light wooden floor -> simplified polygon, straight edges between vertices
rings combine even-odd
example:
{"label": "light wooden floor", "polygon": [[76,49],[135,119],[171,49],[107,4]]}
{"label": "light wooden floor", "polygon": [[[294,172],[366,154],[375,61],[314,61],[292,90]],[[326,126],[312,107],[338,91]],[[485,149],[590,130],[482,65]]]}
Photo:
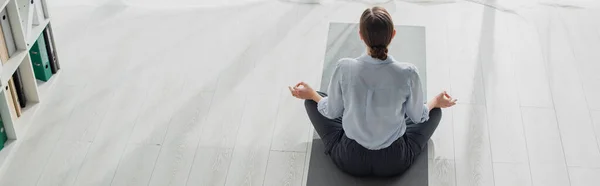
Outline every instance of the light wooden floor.
{"label": "light wooden floor", "polygon": [[[304,113],[302,102],[287,95],[286,87],[300,80],[319,85],[329,22],[355,22],[367,5],[350,1],[335,1],[322,5],[289,3],[263,0],[197,1],[188,0],[166,1],[114,0],[94,1],[52,0],[53,22],[63,69],[47,92],[26,135],[10,145],[10,158],[5,160],[0,170],[0,186],[57,185],[61,186],[122,185],[178,185],[269,185],[304,185],[312,127]],[[444,111],[444,118],[433,139],[429,168],[431,185],[473,186],[477,185],[516,186],[600,186],[600,10],[592,1],[502,1],[421,1],[415,4],[398,1],[385,4],[397,24],[427,26],[428,91],[431,95],[445,88],[459,100],[460,104]]]}

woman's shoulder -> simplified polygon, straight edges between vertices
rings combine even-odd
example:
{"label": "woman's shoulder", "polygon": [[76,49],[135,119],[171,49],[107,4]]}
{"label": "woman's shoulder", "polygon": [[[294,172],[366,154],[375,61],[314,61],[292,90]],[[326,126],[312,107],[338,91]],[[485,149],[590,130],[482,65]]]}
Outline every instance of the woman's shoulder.
{"label": "woman's shoulder", "polygon": [[401,62],[395,61],[391,64],[396,67],[396,69],[403,72],[418,73],[418,69],[417,68],[414,64],[407,62]]}
{"label": "woman's shoulder", "polygon": [[348,65],[352,63],[358,62],[358,60],[354,58],[342,58],[340,59],[339,59],[337,63],[339,67],[339,65]]}
{"label": "woman's shoulder", "polygon": [[417,67],[414,64],[406,62],[394,62],[393,65],[395,70],[393,71],[397,72],[397,74],[403,78],[410,79],[419,79],[419,71]]}
{"label": "woman's shoulder", "polygon": [[357,62],[357,60],[356,59],[348,58],[342,58],[339,60],[338,61],[336,65],[336,68],[343,68],[347,69],[349,67],[347,66],[351,66],[351,64],[353,64]]}
{"label": "woman's shoulder", "polygon": [[417,67],[414,64],[406,62],[395,62],[394,64],[400,68],[400,69],[409,71],[414,72],[418,71]]}

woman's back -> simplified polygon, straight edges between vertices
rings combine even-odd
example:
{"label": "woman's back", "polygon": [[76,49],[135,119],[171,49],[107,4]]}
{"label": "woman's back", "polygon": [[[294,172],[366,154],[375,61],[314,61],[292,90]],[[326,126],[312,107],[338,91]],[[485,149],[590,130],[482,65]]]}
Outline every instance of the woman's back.
{"label": "woman's back", "polygon": [[[418,112],[408,113],[412,120],[416,122],[421,122],[427,119],[427,113],[424,109],[421,87],[417,70],[412,64],[396,62],[391,56],[385,60],[381,60],[373,58],[367,55],[364,55],[355,59],[344,59],[340,60],[337,71],[334,75],[342,92],[341,96],[343,104],[343,127],[348,137],[355,140],[366,148],[375,150],[387,147],[405,133],[406,127],[405,118],[407,107],[413,109],[417,109]],[[413,102],[420,104],[407,104]],[[336,101],[331,99],[329,105],[332,101]]]}

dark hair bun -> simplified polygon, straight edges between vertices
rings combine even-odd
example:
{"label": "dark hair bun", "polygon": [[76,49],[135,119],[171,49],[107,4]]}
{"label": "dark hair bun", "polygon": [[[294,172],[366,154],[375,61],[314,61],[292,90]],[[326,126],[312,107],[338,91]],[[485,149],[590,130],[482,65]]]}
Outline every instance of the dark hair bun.
{"label": "dark hair bun", "polygon": [[376,58],[382,60],[386,60],[388,55],[388,51],[387,46],[373,46],[369,48],[369,55],[370,53],[371,57]]}
{"label": "dark hair bun", "polygon": [[394,25],[390,15],[384,8],[380,7],[375,7],[371,8],[367,8],[363,13],[360,20],[359,31],[361,38],[365,43],[368,48],[369,55],[374,58],[382,60],[386,60],[388,57],[388,50],[387,48],[395,34]]}

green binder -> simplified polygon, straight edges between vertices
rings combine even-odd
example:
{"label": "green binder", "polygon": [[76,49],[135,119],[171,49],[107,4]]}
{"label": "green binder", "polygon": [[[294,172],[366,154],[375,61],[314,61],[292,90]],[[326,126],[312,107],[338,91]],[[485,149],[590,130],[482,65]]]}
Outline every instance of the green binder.
{"label": "green binder", "polygon": [[6,142],[8,138],[7,137],[6,131],[3,124],[1,117],[0,119],[0,150],[2,150],[3,149]]}
{"label": "green binder", "polygon": [[36,79],[43,81],[47,81],[51,78],[52,74],[52,72],[50,66],[50,62],[46,48],[46,44],[43,35],[40,35],[32,47],[29,52],[30,54],[34,72]]}

